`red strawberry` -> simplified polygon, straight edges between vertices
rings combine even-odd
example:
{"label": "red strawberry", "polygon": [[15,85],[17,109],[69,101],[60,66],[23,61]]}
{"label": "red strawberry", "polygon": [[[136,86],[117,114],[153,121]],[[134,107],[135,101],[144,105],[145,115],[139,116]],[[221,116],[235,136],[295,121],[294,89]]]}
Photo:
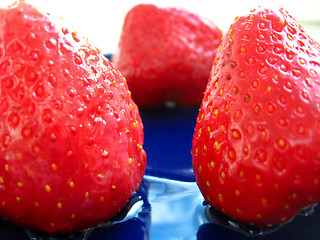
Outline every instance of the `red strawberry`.
{"label": "red strawberry", "polygon": [[150,4],[141,4],[134,7],[127,13],[122,30],[117,51],[112,59],[115,65],[123,74],[126,78],[133,98],[137,105],[141,107],[151,107],[162,104],[168,101],[177,103],[182,106],[199,106],[208,80],[213,58],[221,41],[222,36],[222,32],[218,27],[208,20],[182,9],[172,8],[163,8]]}
{"label": "red strawberry", "polygon": [[215,59],[210,80],[198,116],[193,142],[193,163],[196,180],[203,195],[210,204],[230,217],[240,221],[258,226],[269,226],[288,221],[306,206],[320,201],[320,63],[319,44],[312,40],[292,16],[284,9],[272,10],[260,7],[236,20],[225,35]]}
{"label": "red strawberry", "polygon": [[138,188],[144,174],[146,162],[146,156],[142,147],[143,141],[143,128],[137,108],[130,95],[125,80],[117,69],[96,49],[72,31],[53,23],[50,17],[39,12],[33,7],[23,1],[0,11],[0,77],[1,81],[0,104],[0,214],[7,219],[26,227],[49,232],[69,232],[92,226],[111,217],[124,207],[134,191]]}

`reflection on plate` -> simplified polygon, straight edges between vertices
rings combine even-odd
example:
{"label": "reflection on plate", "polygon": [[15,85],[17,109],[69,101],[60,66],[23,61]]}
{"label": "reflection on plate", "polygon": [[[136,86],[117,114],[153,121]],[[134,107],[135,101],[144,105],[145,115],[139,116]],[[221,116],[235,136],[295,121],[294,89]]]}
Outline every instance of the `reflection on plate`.
{"label": "reflection on plate", "polygon": [[148,163],[145,176],[140,189],[132,198],[127,207],[110,221],[84,232],[61,236],[30,232],[4,220],[0,220],[0,239],[21,240],[64,240],[68,239],[79,240],[104,240],[108,239],[117,240],[174,240],[178,239],[191,240],[243,240],[247,239],[256,240],[281,240],[285,239],[296,240],[320,240],[320,210],[317,205],[312,213],[305,217],[301,214],[295,217],[291,222],[274,229],[245,229],[208,206],[205,202],[194,180],[191,159],[191,143],[198,110],[190,108],[163,108],[149,110],[140,110],[145,132],[145,147]]}

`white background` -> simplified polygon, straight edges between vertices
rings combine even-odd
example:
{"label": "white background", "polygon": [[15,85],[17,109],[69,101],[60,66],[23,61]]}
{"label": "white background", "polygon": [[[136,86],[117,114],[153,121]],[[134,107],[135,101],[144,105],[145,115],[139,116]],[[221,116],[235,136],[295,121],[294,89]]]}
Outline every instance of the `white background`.
{"label": "white background", "polygon": [[[260,5],[264,6],[266,2],[287,9],[293,17],[295,17],[311,36],[316,40],[320,42],[320,1],[316,0],[305,0],[301,1],[287,0],[270,1],[246,0],[216,0],[212,1],[208,0],[148,0],[141,1],[133,0],[40,0],[27,0],[39,8],[54,15],[63,17],[64,21],[75,29],[82,35],[89,39],[89,41],[99,48],[105,53],[110,53],[114,52],[117,45],[124,17],[128,10],[135,5],[139,3],[156,3],[157,5],[181,7],[210,19],[226,33],[235,16],[248,13],[250,9],[254,8]],[[10,0],[0,0],[0,7],[4,7],[14,2]]]}

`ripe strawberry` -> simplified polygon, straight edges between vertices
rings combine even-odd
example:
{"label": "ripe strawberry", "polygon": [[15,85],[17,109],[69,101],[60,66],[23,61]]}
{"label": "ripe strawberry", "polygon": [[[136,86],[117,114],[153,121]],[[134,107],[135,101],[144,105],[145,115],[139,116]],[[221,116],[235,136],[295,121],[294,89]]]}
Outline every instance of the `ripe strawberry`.
{"label": "ripe strawberry", "polygon": [[195,176],[200,189],[205,198],[210,204],[230,217],[240,221],[258,226],[269,226],[288,221],[300,210],[306,206],[320,201],[320,63],[319,44],[312,40],[292,16],[285,9],[273,10],[260,7],[236,20],[225,35],[215,59],[210,80],[200,109],[195,130],[192,153]]}
{"label": "ripe strawberry", "polygon": [[69,232],[92,226],[111,217],[125,206],[132,193],[138,188],[144,173],[146,162],[146,156],[142,147],[143,141],[143,127],[137,108],[130,95],[125,80],[120,73],[100,52],[75,33],[52,22],[51,17],[43,14],[27,3],[22,1],[0,11],[0,77],[1,81],[0,104],[0,215],[11,221],[29,228],[50,232]]}
{"label": "ripe strawberry", "polygon": [[133,99],[139,107],[151,107],[162,104],[168,101],[177,103],[182,106],[199,106],[208,80],[213,58],[221,41],[222,36],[222,32],[218,27],[208,20],[182,9],[172,8],[163,8],[150,4],[141,4],[132,8],[127,14],[125,18],[119,42],[118,48],[112,59],[115,65],[123,74],[126,77]]}

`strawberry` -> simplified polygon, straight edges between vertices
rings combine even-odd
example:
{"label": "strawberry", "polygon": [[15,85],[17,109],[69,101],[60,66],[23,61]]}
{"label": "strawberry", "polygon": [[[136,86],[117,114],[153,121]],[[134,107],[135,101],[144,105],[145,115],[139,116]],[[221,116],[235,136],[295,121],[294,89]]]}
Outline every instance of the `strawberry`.
{"label": "strawberry", "polygon": [[268,9],[260,7],[236,19],[224,37],[214,61],[210,79],[200,108],[195,129],[192,152],[195,177],[202,194],[209,204],[233,219],[260,227],[265,227],[289,221],[304,207],[320,201],[320,62],[319,44],[313,40],[309,36],[294,18],[284,9]]}
{"label": "strawberry", "polygon": [[0,104],[0,215],[9,220],[28,228],[49,232],[70,232],[93,226],[111,217],[124,207],[134,191],[138,189],[144,174],[146,162],[146,155],[143,149],[143,128],[137,107],[132,99],[125,80],[119,71],[103,56],[99,50],[92,46],[75,32],[61,26],[48,15],[44,14],[26,2],[22,1],[0,10],[0,77],[1,81]]}
{"label": "strawberry", "polygon": [[170,7],[160,7],[150,4],[139,4],[132,8],[127,14],[124,21],[118,47],[112,59],[115,65],[123,74],[126,77],[133,99],[139,107],[148,108],[163,104],[167,102],[172,102],[181,106],[199,106],[208,80],[213,58],[221,41],[222,35],[222,31],[212,22],[186,10]]}

